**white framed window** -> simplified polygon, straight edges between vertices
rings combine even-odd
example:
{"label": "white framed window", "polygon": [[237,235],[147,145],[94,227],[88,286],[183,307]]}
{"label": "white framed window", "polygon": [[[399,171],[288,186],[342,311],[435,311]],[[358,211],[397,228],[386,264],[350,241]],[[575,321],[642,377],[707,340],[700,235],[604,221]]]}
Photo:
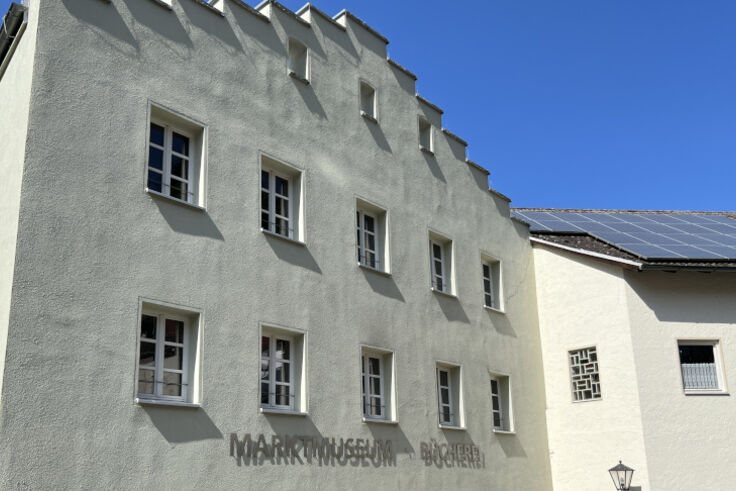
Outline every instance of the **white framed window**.
{"label": "white framed window", "polygon": [[388,225],[387,212],[383,209],[362,199],[356,199],[356,238],[357,260],[359,265],[382,272],[390,272],[388,238]]}
{"label": "white framed window", "polygon": [[306,413],[305,380],[305,334],[301,331],[278,327],[266,326],[261,326],[261,333],[260,337],[261,349],[260,361],[261,365],[260,374],[260,407],[263,412],[274,411],[283,412]]}
{"label": "white framed window", "polygon": [[302,174],[300,170],[274,158],[261,154],[261,230],[298,241],[303,241],[302,216]]}
{"label": "white framed window", "polygon": [[141,301],[138,335],[138,355],[136,367],[137,379],[136,397],[137,402],[162,402],[199,404],[199,350],[200,328],[199,323],[200,315],[198,311],[184,309],[167,304]]}
{"label": "white framed window", "polygon": [[146,168],[146,191],[204,208],[205,157],[206,126],[150,103]]}
{"label": "white framed window", "polygon": [[459,428],[464,428],[463,406],[461,376],[461,366],[438,362],[436,368],[436,378],[438,409],[438,418],[440,427]]}
{"label": "white framed window", "polygon": [[433,291],[451,295],[455,293],[454,287],[453,268],[453,240],[430,231],[429,238],[430,270],[431,278],[431,287]]}
{"label": "white framed window", "polygon": [[723,369],[719,342],[715,340],[678,340],[678,348],[683,387],[686,394],[696,394],[719,393],[725,392],[725,383],[723,375]]}
{"label": "white framed window", "polygon": [[393,352],[368,346],[361,346],[361,381],[362,407],[364,421],[387,421],[396,422],[395,389],[395,376]]}
{"label": "white framed window", "polygon": [[483,254],[481,267],[482,273],[484,299],[484,306],[491,309],[501,311],[503,310],[501,288],[501,262],[487,255]]}
{"label": "white framed window", "polygon": [[430,152],[434,152],[434,138],[431,123],[424,117],[420,116],[418,119],[419,143],[420,149],[425,150]]}
{"label": "white framed window", "polygon": [[294,38],[288,38],[288,59],[287,66],[288,74],[304,81],[309,81],[309,51],[305,44]]}
{"label": "white framed window", "polygon": [[505,432],[514,432],[511,400],[510,379],[508,376],[492,373],[490,377],[491,408],[492,412],[492,423],[494,431]]}
{"label": "white framed window", "polygon": [[361,115],[367,117],[377,123],[377,106],[376,91],[371,85],[364,81],[360,81],[360,111]]}
{"label": "white framed window", "polygon": [[601,399],[601,391],[597,352],[596,347],[590,347],[574,350],[568,352],[572,387],[573,401],[578,402]]}

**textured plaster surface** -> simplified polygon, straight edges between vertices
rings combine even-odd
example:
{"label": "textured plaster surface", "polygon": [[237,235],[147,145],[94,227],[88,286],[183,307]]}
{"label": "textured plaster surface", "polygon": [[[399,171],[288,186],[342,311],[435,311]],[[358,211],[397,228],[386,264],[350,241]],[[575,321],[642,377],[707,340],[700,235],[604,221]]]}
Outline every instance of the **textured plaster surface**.
{"label": "textured plaster surface", "polygon": [[23,169],[26,147],[31,90],[37,19],[37,10],[33,8],[30,12],[29,22],[5,71],[0,80],[0,133],[2,140],[0,144],[0,411],[2,411],[2,392],[7,338],[13,280]]}
{"label": "textured plaster surface", "polygon": [[[636,469],[633,485],[648,489],[666,489],[649,487],[649,473],[642,424],[642,406],[639,400],[637,366],[632,345],[632,332],[627,306],[627,286],[620,268],[578,255],[544,246],[534,246],[538,306],[546,388],[550,459],[554,489],[587,491],[608,489],[612,484],[607,470],[620,460]],[[592,346],[597,347],[602,399],[575,403],[572,398],[568,351]]]}
{"label": "textured plaster surface", "polygon": [[648,464],[652,489],[732,490],[736,481],[736,457],[733,450],[733,437],[736,433],[736,401],[732,395],[684,395],[677,346],[678,340],[719,340],[725,371],[726,388],[733,391],[736,380],[736,302],[736,275],[731,273],[653,272],[642,274],[625,272],[628,287],[626,293],[633,338]]}
{"label": "textured plaster surface", "polygon": [[[465,163],[464,147],[441,133],[441,117],[415,99],[413,79],[386,62],[385,43],[348,18],[346,32],[315,14],[311,28],[273,7],[269,24],[233,2],[225,2],[224,18],[194,1],[178,0],[170,11],[149,0],[42,0],[33,99],[20,217],[0,443],[0,487],[54,488],[441,489],[550,489],[542,374],[531,251],[526,228],[509,219],[508,203],[487,192],[486,175]],[[134,404],[138,300],[141,296],[203,309],[202,409],[140,407]],[[207,211],[203,212],[144,194],[147,101],[151,100],[208,125]],[[230,432],[391,439],[397,459],[394,467],[291,465],[238,466],[229,453]],[[258,413],[259,321],[308,331],[308,417],[265,416]],[[304,169],[305,247],[268,237],[259,231],[259,150]],[[399,426],[365,424],[361,420],[358,347],[361,343],[395,350]],[[389,211],[393,275],[387,278],[355,266],[355,196],[380,204]],[[434,360],[462,363],[467,431],[438,429]],[[454,239],[457,300],[430,293],[428,228]],[[419,459],[420,441],[477,444],[485,455],[485,469],[440,468]],[[516,435],[498,435],[491,432],[489,371],[511,374]],[[506,315],[482,309],[481,250],[502,260]],[[310,86],[286,76],[286,37],[300,38],[311,50]],[[359,117],[358,78],[369,80],[377,90],[379,125]],[[424,113],[435,126],[435,158],[417,150],[417,116]]]}

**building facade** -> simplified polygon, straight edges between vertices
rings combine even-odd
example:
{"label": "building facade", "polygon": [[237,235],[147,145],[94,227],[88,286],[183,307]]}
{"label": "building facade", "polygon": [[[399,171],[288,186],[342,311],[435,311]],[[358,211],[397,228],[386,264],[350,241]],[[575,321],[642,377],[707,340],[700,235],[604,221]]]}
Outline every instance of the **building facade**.
{"label": "building facade", "polygon": [[442,111],[415,93],[416,76],[386,56],[386,39],[347,11],[330,18],[310,4],[295,13],[270,0],[254,8],[238,1],[34,0],[10,8],[24,22],[5,26],[1,40],[7,49],[0,79],[0,129],[5,139],[0,157],[0,279],[0,487],[12,489],[120,488],[375,489],[550,489],[543,372],[529,227],[510,218],[508,199],[488,188],[487,171],[466,159],[465,142],[442,127]]}

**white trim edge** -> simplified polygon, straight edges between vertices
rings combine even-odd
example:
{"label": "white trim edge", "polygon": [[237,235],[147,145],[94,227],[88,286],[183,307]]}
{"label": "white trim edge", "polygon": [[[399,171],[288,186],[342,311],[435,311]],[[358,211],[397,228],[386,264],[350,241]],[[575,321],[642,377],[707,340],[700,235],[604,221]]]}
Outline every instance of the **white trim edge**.
{"label": "white trim edge", "polygon": [[530,237],[530,241],[533,243],[537,243],[548,246],[591,257],[602,259],[613,262],[634,266],[641,271],[643,263],[629,260],[608,255],[585,250],[571,247],[547,241],[534,237]]}

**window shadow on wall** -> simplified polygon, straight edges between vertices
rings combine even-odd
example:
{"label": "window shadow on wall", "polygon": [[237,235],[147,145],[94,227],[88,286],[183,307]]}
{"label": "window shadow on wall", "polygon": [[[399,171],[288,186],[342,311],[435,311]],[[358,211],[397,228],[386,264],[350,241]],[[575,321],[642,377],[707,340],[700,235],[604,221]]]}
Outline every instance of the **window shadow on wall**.
{"label": "window shadow on wall", "polygon": [[281,435],[296,435],[322,439],[322,435],[309,416],[300,417],[291,415],[283,415],[268,413],[263,413],[264,418],[266,419],[274,434]]}
{"label": "window shadow on wall", "polygon": [[293,78],[289,77],[307,107],[313,114],[321,119],[328,119],[324,108],[315,94],[313,86],[305,84]]}
{"label": "window shadow on wall", "polygon": [[397,300],[401,302],[406,302],[398,287],[392,277],[385,276],[360,268],[366,281],[374,292],[386,297]]}
{"label": "window shadow on wall", "polygon": [[216,225],[207,213],[198,210],[188,209],[185,205],[181,205],[174,203],[170,203],[164,198],[152,198],[153,202],[157,205],[161,214],[166,221],[170,228],[176,232],[194,236],[207,237],[218,240],[224,241],[224,238]]}
{"label": "window shadow on wall", "polygon": [[[80,21],[96,27],[119,40],[133,47],[137,53],[139,50],[139,44],[125,23],[125,22],[113,4],[105,4],[97,0],[62,0],[62,2],[69,12]],[[119,49],[109,42],[104,35],[98,37],[105,43]]]}
{"label": "window shadow on wall", "polygon": [[322,275],[321,269],[314,258],[309,251],[307,247],[292,243],[270,235],[263,233],[266,241],[278,258],[293,265],[307,269]]}
{"label": "window shadow on wall", "polygon": [[500,434],[496,433],[497,439],[506,456],[511,458],[516,457],[523,458],[528,457],[516,434]]}
{"label": "window shadow on wall", "polygon": [[505,314],[484,309],[486,312],[495,330],[500,334],[516,338],[517,337],[516,333],[511,324],[508,318]]}
{"label": "window shadow on wall", "polygon": [[429,169],[434,177],[443,182],[446,182],[446,179],[439,165],[435,156],[422,151],[422,154],[426,162]]}
{"label": "window shadow on wall", "polygon": [[389,153],[392,153],[392,149],[381,128],[378,124],[372,122],[362,118],[364,123],[370,132],[373,138],[379,147],[383,150]]}
{"label": "window shadow on wall", "polygon": [[215,439],[224,439],[223,435],[202,408],[187,408],[143,406],[143,410],[160,433],[170,443],[182,443]]}
{"label": "window shadow on wall", "polygon": [[[174,43],[183,45],[189,48],[193,48],[193,44],[184,28],[176,15],[169,10],[158,5],[151,1],[129,0],[122,0],[127,6],[136,23],[143,25],[155,32],[163,36]],[[171,46],[168,47],[177,52],[179,52]]]}
{"label": "window shadow on wall", "polygon": [[459,300],[455,298],[446,297],[439,294],[433,294],[448,321],[453,321],[467,323],[471,323],[465,312]]}
{"label": "window shadow on wall", "polygon": [[209,11],[209,8],[195,1],[184,1],[179,4],[193,25],[198,27],[211,36],[218,39],[228,46],[239,52],[243,50],[242,46],[226,18],[215,12]]}

